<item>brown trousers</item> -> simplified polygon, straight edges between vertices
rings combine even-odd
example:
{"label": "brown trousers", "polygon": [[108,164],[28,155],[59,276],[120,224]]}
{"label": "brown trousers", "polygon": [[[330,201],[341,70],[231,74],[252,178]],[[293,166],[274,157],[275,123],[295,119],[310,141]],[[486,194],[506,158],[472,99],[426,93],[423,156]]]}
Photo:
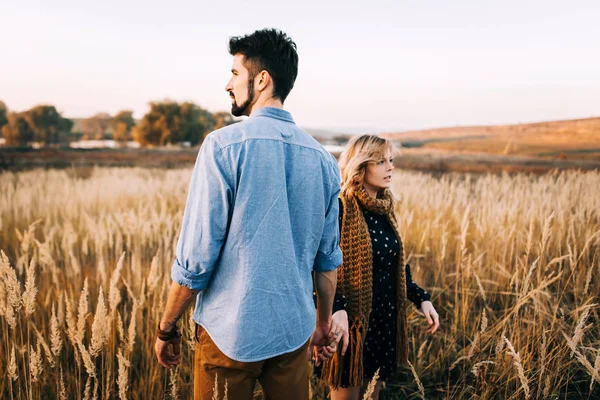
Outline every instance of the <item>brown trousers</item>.
{"label": "brown trousers", "polygon": [[224,399],[227,390],[227,400],[252,400],[254,387],[257,380],[261,383],[265,400],[275,400],[279,399],[292,400],[307,400],[309,396],[309,381],[308,342],[298,350],[268,359],[255,362],[241,362],[233,360],[222,353],[214,343],[206,331],[201,326],[197,326],[196,337],[197,341],[195,353],[194,368],[194,400],[212,400],[216,380],[218,391],[218,400]]}

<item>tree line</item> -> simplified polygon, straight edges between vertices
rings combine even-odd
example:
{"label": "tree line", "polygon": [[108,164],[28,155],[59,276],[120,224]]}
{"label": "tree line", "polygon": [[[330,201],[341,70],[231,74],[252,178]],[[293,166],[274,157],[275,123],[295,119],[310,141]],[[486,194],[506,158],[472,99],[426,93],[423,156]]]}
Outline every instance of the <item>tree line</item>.
{"label": "tree line", "polygon": [[229,112],[213,113],[191,102],[180,103],[169,100],[150,102],[150,110],[137,122],[133,117],[133,111],[124,110],[112,116],[103,112],[81,120],[74,120],[66,118],[51,105],[39,105],[22,112],[10,111],[4,102],[0,101],[0,137],[4,138],[7,146],[28,146],[34,143],[45,145],[62,145],[75,140],[98,139],[112,139],[121,143],[134,140],[144,146],[158,146],[186,142],[193,146],[200,144],[207,134],[224,126],[237,122]]}

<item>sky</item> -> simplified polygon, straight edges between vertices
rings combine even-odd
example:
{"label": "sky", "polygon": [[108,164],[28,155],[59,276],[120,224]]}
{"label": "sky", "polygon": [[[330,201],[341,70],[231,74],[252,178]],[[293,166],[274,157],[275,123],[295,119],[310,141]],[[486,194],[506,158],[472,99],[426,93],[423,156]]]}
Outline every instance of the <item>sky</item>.
{"label": "sky", "polygon": [[288,33],[297,44],[300,62],[298,79],[285,104],[300,126],[346,132],[384,132],[452,126],[503,124],[600,116],[600,1],[511,0],[495,1],[360,0],[287,2],[283,1],[204,1],[106,0],[101,2],[62,0],[49,2],[26,0],[15,1],[2,0],[0,19],[0,97],[11,110],[21,111],[38,104],[52,104],[67,117],[88,117],[99,112],[115,113],[130,108],[138,119],[149,109],[148,102],[160,100],[192,101],[212,111],[230,110],[230,100],[224,88],[230,76],[232,58],[227,51],[228,38],[266,27],[276,27]]}

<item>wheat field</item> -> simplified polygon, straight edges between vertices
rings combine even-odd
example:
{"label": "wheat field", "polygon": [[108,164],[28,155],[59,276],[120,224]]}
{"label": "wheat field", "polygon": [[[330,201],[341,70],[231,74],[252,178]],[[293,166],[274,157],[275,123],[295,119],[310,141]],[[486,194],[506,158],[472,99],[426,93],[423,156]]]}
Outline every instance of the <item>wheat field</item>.
{"label": "wheat field", "polygon": [[[424,318],[410,305],[410,365],[387,382],[383,398],[498,399],[600,398],[600,326],[598,322],[600,275],[600,172],[564,172],[540,176],[522,175],[440,175],[398,171],[394,178],[394,191],[400,200],[397,207],[408,259],[416,282],[429,290],[441,318],[441,329],[433,336],[426,334]],[[193,330],[189,312],[180,324],[184,334],[183,362],[178,369],[164,370],[154,357],[155,329],[163,310],[191,169],[92,168],[1,173],[0,182],[0,398],[4,399],[107,399],[190,398],[192,386]],[[313,379],[313,398],[325,398],[327,390]]]}

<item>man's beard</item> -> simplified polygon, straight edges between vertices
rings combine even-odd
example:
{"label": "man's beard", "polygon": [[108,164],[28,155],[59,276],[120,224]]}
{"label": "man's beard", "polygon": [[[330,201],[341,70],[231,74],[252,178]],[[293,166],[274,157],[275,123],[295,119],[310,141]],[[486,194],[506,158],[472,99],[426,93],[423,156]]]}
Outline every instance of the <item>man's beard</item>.
{"label": "man's beard", "polygon": [[232,103],[231,114],[237,117],[244,115],[248,115],[247,110],[253,102],[255,94],[253,84],[255,79],[251,78],[248,82],[248,97],[246,101],[242,104],[238,106],[234,96],[234,102]]}

